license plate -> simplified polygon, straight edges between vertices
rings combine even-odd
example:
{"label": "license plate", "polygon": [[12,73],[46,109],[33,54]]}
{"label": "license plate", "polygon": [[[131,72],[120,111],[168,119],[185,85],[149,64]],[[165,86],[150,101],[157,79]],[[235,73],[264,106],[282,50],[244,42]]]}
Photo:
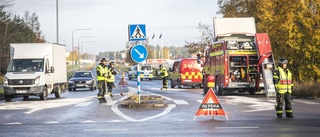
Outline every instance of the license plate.
{"label": "license plate", "polygon": [[85,85],[81,84],[77,84],[77,87],[83,87]]}
{"label": "license plate", "polygon": [[27,91],[25,90],[16,90],[16,93],[27,93]]}

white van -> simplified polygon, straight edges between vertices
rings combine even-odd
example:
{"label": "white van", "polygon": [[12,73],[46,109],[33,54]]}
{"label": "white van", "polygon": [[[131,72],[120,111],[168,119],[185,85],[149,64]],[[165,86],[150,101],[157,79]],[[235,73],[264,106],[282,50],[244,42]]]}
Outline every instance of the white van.
{"label": "white van", "polygon": [[[141,80],[145,79],[149,79],[151,81],[153,78],[153,70],[151,66],[152,65],[141,65],[140,78]],[[128,76],[129,80],[134,79],[132,78],[137,78],[137,65],[133,65],[135,66],[132,66],[129,70]]]}

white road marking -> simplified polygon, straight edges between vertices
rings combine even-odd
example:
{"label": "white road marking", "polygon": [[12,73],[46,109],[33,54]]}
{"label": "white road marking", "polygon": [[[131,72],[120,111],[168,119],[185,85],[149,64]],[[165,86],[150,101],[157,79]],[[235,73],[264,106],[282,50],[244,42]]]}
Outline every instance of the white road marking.
{"label": "white road marking", "polygon": [[94,102],[82,102],[84,103],[80,103],[74,106],[78,107],[81,107],[88,106]]}
{"label": "white road marking", "polygon": [[295,100],[294,98],[293,102],[296,102],[310,105],[316,105],[320,104],[320,103],[316,102],[309,101],[305,100]]}
{"label": "white road marking", "polygon": [[126,131],[130,129],[89,129],[87,130],[82,130],[85,132],[97,132],[110,131]]}
{"label": "white road marking", "polygon": [[119,112],[118,105],[111,106],[113,107],[111,108],[116,114],[129,121],[134,122],[141,122],[146,121],[148,120],[157,118],[163,116],[167,114],[175,107],[177,106],[174,104],[169,104],[167,108],[162,112],[158,114],[157,115],[142,119],[138,120],[135,119],[130,117],[131,116],[128,116],[124,114],[120,111]]}
{"label": "white road marking", "polygon": [[259,129],[259,127],[215,127],[215,129]]}
{"label": "white road marking", "polygon": [[85,121],[79,122],[82,123],[95,123],[97,121],[87,120]]}
{"label": "white road marking", "polygon": [[4,125],[21,125],[23,123],[17,122],[14,122],[10,123],[4,123]]}
{"label": "white road marking", "polygon": [[189,105],[189,103],[184,100],[173,100],[174,103],[178,105]]}
{"label": "white road marking", "polygon": [[108,121],[111,122],[125,122],[122,120],[111,120],[113,121]]}
{"label": "white road marking", "polygon": [[197,102],[202,103],[204,101],[202,100],[197,100]]}
{"label": "white road marking", "polygon": [[250,110],[246,110],[243,112],[250,112],[265,111],[272,110],[276,109],[274,107],[275,103],[267,102],[269,101],[264,101],[260,99],[247,97],[239,96],[228,96],[229,99],[226,100],[226,103],[232,105],[245,105],[252,109]]}
{"label": "white road marking", "polygon": [[52,121],[48,122],[43,123],[45,124],[60,124],[60,122],[55,121]]}

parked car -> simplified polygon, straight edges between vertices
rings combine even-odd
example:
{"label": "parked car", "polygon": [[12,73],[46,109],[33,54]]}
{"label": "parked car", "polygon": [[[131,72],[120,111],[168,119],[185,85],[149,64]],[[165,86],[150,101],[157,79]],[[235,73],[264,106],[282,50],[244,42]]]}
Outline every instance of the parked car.
{"label": "parked car", "polygon": [[[145,79],[149,79],[151,81],[153,78],[153,70],[151,66],[152,65],[148,65],[144,64],[146,65],[141,65],[140,78],[141,80]],[[137,65],[132,66],[129,70],[128,75],[129,80],[134,79],[132,78],[137,78]]]}
{"label": "parked car", "polygon": [[96,78],[95,77],[92,72],[93,71],[75,71],[71,77],[70,78],[68,82],[68,90],[71,91],[76,91],[77,88],[89,88],[91,90],[95,90],[97,86]]}

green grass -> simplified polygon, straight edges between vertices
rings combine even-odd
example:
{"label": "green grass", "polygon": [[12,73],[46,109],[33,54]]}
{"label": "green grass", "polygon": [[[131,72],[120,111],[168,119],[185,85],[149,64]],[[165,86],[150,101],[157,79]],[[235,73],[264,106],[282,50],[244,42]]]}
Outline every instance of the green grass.
{"label": "green grass", "polygon": [[129,70],[130,66],[126,66],[121,64],[116,64],[115,67],[116,69],[120,69],[120,70],[125,72],[129,72]]}
{"label": "green grass", "polygon": [[3,88],[0,88],[0,100],[4,98],[4,93]]}

